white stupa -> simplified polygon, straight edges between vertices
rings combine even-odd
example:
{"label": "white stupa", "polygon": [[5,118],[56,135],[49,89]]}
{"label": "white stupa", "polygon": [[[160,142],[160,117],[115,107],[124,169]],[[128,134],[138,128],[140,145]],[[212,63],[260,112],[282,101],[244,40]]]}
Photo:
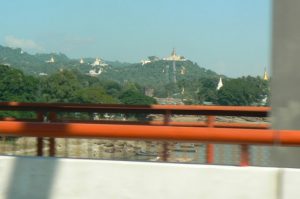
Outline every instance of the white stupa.
{"label": "white stupa", "polygon": [[187,69],[183,66],[181,70],[181,75],[185,75],[186,70]]}
{"label": "white stupa", "polygon": [[99,66],[101,63],[101,59],[97,58],[96,59],[93,64],[90,65],[94,66]]}
{"label": "white stupa", "polygon": [[80,62],[80,64],[84,64],[84,61],[81,57]]}
{"label": "white stupa", "polygon": [[220,90],[223,86],[222,78],[220,77],[217,87],[217,90]]}
{"label": "white stupa", "polygon": [[53,57],[50,58],[52,59],[45,61],[48,63],[55,63],[55,61]]}

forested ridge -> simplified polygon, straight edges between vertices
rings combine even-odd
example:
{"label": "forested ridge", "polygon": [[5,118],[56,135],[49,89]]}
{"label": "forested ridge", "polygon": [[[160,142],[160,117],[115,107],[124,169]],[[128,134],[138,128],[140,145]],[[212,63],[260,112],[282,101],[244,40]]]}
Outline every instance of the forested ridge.
{"label": "forested ridge", "polygon": [[[38,102],[91,103],[114,103],[137,104],[151,104],[156,103],[155,99],[151,97],[145,96],[145,90],[149,89],[153,90],[153,97],[166,98],[178,98],[187,104],[203,104],[207,103],[221,105],[264,105],[268,104],[269,87],[269,81],[265,81],[260,77],[251,77],[229,78],[204,68],[189,60],[183,61],[177,61],[174,69],[172,61],[162,60],[157,60],[146,64],[138,63],[106,62],[106,65],[96,66],[92,65],[94,58],[84,58],[85,63],[80,63],[78,59],[71,59],[61,53],[39,54],[32,55],[22,51],[21,49],[14,49],[7,47],[0,46],[0,101]],[[96,71],[102,70],[101,74],[93,77],[87,74],[92,69]],[[223,87],[218,90],[216,89],[220,76],[223,81]],[[52,56],[55,60],[54,64],[47,62]]]}

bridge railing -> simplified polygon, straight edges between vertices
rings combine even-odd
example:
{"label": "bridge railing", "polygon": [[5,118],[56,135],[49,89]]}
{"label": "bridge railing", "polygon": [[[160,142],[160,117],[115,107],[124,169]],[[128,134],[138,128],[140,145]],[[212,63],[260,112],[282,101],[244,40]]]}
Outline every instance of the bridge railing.
{"label": "bridge railing", "polygon": [[[56,145],[55,138],[87,138],[92,139],[97,138],[157,140],[164,141],[162,159],[166,160],[168,155],[167,153],[168,145],[167,141],[196,142],[206,143],[205,148],[205,154],[206,163],[213,164],[215,155],[213,143],[238,144],[241,146],[240,157],[240,165],[243,166],[249,165],[249,145],[270,145],[277,144],[293,146],[300,144],[300,134],[296,131],[278,131],[269,129],[269,124],[262,123],[220,122],[216,121],[216,116],[253,117],[267,117],[270,110],[269,107],[224,106],[206,106],[172,105],[132,106],[123,105],[75,104],[68,104],[30,103],[2,102],[0,105],[0,111],[27,111],[36,113],[35,119],[3,118],[0,122],[0,135],[7,136],[25,137],[27,136],[36,137],[37,141],[36,151],[38,156],[43,156],[44,140],[45,138],[49,139],[49,156],[55,156],[55,152]],[[99,120],[90,119],[84,120],[80,119],[57,117],[62,113],[88,113],[92,114],[96,113],[123,114],[123,116],[127,114],[159,114],[163,116],[160,121],[149,121],[141,120],[129,121],[121,119]],[[183,115],[206,116],[206,121],[187,122],[172,121],[173,115]]]}

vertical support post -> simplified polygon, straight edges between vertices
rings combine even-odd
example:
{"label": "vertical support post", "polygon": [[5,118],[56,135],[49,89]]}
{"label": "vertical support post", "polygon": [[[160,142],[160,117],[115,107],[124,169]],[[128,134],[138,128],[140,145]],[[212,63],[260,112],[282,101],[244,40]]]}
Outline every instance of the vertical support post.
{"label": "vertical support post", "polygon": [[[56,153],[55,148],[55,144],[56,146],[55,142],[55,138],[49,138],[49,155],[50,157],[54,157],[55,155],[55,151]],[[52,122],[56,121],[57,117],[56,113],[54,112],[50,112],[49,115],[49,121]]]}
{"label": "vertical support post", "polygon": [[165,125],[169,125],[169,123],[171,119],[171,111],[170,110],[166,110],[165,114],[164,115],[164,122],[163,120],[164,124]]}
{"label": "vertical support post", "polygon": [[0,142],[1,149],[0,147],[1,150],[0,151],[2,154],[6,153],[6,136],[1,136],[1,144]]}
{"label": "vertical support post", "polygon": [[168,158],[168,142],[164,141],[163,144],[163,155],[162,160],[165,162],[167,162]]}
{"label": "vertical support post", "polygon": [[[37,156],[43,156],[43,147],[44,149],[43,141],[43,137],[38,137],[37,140]],[[42,122],[43,122],[44,117],[44,113],[40,112],[38,112],[37,111],[36,116],[37,121]]]}
{"label": "vertical support post", "polygon": [[[166,141],[163,142],[163,148],[162,159],[165,163],[167,161],[168,157],[168,142]],[[169,125],[169,123],[171,119],[171,111],[169,110],[167,110],[164,115],[164,125]]]}
{"label": "vertical support post", "polygon": [[[214,162],[214,145],[212,144],[207,144],[206,147],[206,163],[209,164],[213,164]],[[214,126],[215,120],[215,116],[210,115],[208,116],[207,117],[207,125],[209,128],[213,128]]]}
{"label": "vertical support post", "polygon": [[249,146],[245,144],[242,144],[241,147],[241,151],[240,162],[240,166],[249,166]]}

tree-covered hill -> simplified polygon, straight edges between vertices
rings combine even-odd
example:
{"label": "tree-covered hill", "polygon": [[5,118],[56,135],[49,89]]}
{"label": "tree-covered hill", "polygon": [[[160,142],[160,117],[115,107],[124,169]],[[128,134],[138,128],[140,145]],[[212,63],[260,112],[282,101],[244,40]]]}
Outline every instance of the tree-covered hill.
{"label": "tree-covered hill", "polygon": [[139,84],[142,86],[157,89],[167,84],[174,83],[176,78],[177,82],[188,80],[195,80],[201,78],[214,78],[218,77],[218,74],[212,71],[199,66],[191,61],[176,61],[176,68],[174,73],[173,66],[173,62],[164,60],[156,60],[146,64],[137,63],[133,64],[114,61],[105,61],[106,64],[102,65],[92,65],[96,58],[83,58],[84,63],[80,63],[80,59],[71,59],[62,53],[36,54],[34,55],[24,52],[19,48],[15,49],[7,47],[0,46],[0,64],[9,66],[21,70],[26,74],[33,75],[39,75],[52,74],[60,70],[78,70],[83,74],[87,74],[92,70],[98,78],[103,79],[116,81],[122,84],[126,82],[134,82]]}
{"label": "tree-covered hill", "polygon": [[[122,83],[110,79],[88,76],[75,69],[71,70],[67,69],[58,71],[52,74],[44,76],[38,76],[26,75],[20,70],[4,65],[0,65],[0,74],[2,78],[0,78],[0,101],[38,102],[62,102],[85,103],[113,103],[136,104],[151,104],[156,102],[153,98],[145,96],[145,90],[151,86],[151,82],[148,80],[143,84],[139,84],[133,81],[125,81]],[[191,74],[185,73],[189,78],[180,78],[181,72],[175,85],[174,82],[167,83],[161,82],[162,85],[156,89],[153,93],[155,97],[173,97],[180,98],[187,103],[198,104],[202,104],[205,102],[222,105],[261,105],[263,101],[268,102],[269,89],[268,82],[259,77],[245,77],[233,79],[229,78],[224,78],[223,82],[224,86],[217,90],[218,79],[217,75],[211,76],[194,76]],[[146,67],[146,65],[140,66],[137,65],[132,68],[138,71],[140,67]],[[159,66],[157,70],[148,70],[148,73],[158,71]],[[146,78],[147,73],[139,72]],[[160,84],[156,83],[152,88]],[[199,70],[195,68],[193,70]]]}
{"label": "tree-covered hill", "polygon": [[[41,73],[45,73],[49,74],[53,73],[62,68],[70,68],[74,67],[71,60],[65,55],[60,53],[58,54],[54,53],[44,54],[38,54],[32,55],[28,53],[23,51],[19,48],[15,49],[7,47],[0,46],[0,64],[5,65],[11,66],[11,67],[22,70],[25,74],[39,75]],[[47,63],[47,61],[50,61],[52,57],[56,60],[54,63]]]}
{"label": "tree-covered hill", "polygon": [[183,80],[194,80],[200,78],[214,78],[218,77],[218,74],[210,70],[205,69],[198,66],[197,64],[190,61],[177,61],[175,72],[173,69],[173,62],[171,61],[160,60],[145,64],[132,64],[125,67],[114,67],[102,75],[101,78],[112,79],[121,83],[129,81],[131,82],[135,82],[143,86],[156,88],[160,86],[175,82],[179,82]]}
{"label": "tree-covered hill", "polygon": [[[76,101],[86,103],[103,103],[112,102],[135,103],[140,100],[136,100],[143,95],[145,90],[151,90],[153,96],[162,98],[169,97],[180,98],[188,103],[199,104],[207,102],[224,105],[243,105],[260,104],[268,95],[268,82],[263,80],[259,77],[245,77],[234,79],[222,76],[212,71],[208,70],[189,60],[182,59],[175,62],[175,71],[173,65],[173,61],[162,60],[154,56],[150,57],[147,62],[130,64],[114,61],[111,62],[98,59],[98,63],[95,62],[95,58],[83,58],[82,62],[78,59],[71,59],[62,53],[36,54],[34,55],[24,52],[20,48],[16,49],[0,46],[0,65],[2,65],[2,81],[0,85],[1,93],[0,100],[9,100],[26,101],[69,102]],[[129,92],[129,96],[134,95],[134,99],[127,99],[128,93],[125,96],[124,86],[138,91],[140,94]],[[223,78],[224,86],[219,90],[216,89],[220,76]],[[124,97],[124,100],[119,99],[120,95]],[[34,84],[41,84],[38,87]],[[40,94],[35,94],[38,90]]]}

